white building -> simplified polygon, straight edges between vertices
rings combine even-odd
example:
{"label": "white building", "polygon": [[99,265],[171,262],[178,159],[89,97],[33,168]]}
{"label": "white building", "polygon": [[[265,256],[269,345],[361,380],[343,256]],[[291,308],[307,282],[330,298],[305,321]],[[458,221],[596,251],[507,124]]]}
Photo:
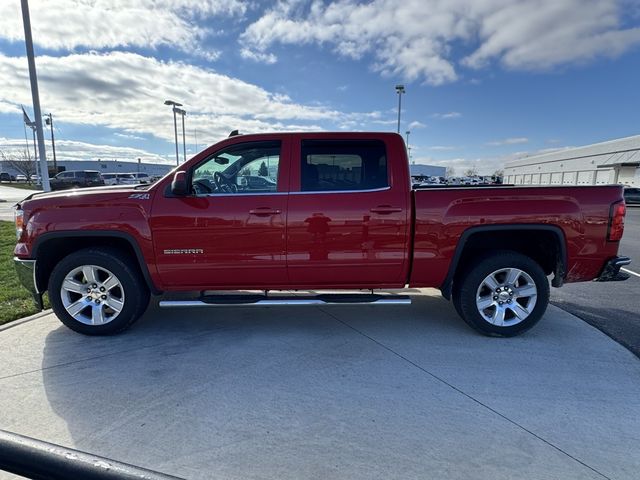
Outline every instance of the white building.
{"label": "white building", "polygon": [[565,149],[545,154],[522,158],[506,163],[504,171],[504,183],[531,185],[588,185],[621,184],[632,186],[640,186],[640,135],[629,137],[576,148]]}
{"label": "white building", "polygon": [[[124,173],[145,172],[152,176],[163,176],[174,167],[168,164],[138,162],[134,161],[106,160],[75,160],[73,161],[57,161],[58,168],[66,170],[96,170],[102,173]],[[49,162],[50,167],[53,162]]]}
{"label": "white building", "polygon": [[[173,168],[172,164],[148,163],[132,161],[108,160],[61,160],[57,162],[58,171],[81,170],[94,170],[103,173],[129,173],[142,172],[147,173],[152,176],[163,176]],[[0,161],[0,171],[8,173],[12,175],[24,174],[25,172],[19,170],[8,161]],[[50,175],[53,175],[53,161],[48,161]]]}
{"label": "white building", "polygon": [[410,163],[410,173],[411,177],[442,176],[443,178],[446,174],[446,167],[438,166],[424,164],[420,164]]}

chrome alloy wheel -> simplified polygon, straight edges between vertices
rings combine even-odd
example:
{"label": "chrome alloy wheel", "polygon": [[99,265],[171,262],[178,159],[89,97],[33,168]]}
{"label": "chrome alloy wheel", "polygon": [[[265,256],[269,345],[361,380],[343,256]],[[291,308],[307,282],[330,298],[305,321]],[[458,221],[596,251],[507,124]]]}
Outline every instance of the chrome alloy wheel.
{"label": "chrome alloy wheel", "polygon": [[526,272],[516,268],[505,268],[490,273],[481,283],[476,294],[476,305],[479,312],[486,321],[496,326],[509,327],[524,321],[532,312],[535,306],[538,292],[535,282]]}
{"label": "chrome alloy wheel", "polygon": [[83,265],[72,270],[65,276],[60,292],[63,305],[69,315],[79,322],[89,325],[104,325],[115,319],[123,309],[125,298],[124,290],[120,281],[114,274],[105,268],[94,265]]}

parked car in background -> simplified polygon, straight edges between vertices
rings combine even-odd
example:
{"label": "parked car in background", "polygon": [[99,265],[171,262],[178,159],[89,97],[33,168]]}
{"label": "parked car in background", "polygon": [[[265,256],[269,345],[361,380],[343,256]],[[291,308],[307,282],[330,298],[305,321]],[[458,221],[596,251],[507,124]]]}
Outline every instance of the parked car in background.
{"label": "parked car in background", "polygon": [[624,197],[626,204],[640,204],[640,188],[630,187],[624,187]]}
{"label": "parked car in background", "polygon": [[268,177],[259,176],[253,175],[245,175],[247,176],[238,175],[237,179],[238,185],[239,190],[246,191],[275,192],[277,189],[277,183],[272,179]]}
{"label": "parked car in background", "polygon": [[136,179],[138,183],[151,183],[155,180],[148,173],[142,172],[133,172],[129,174],[131,175]]}
{"label": "parked car in background", "polygon": [[15,181],[15,177],[12,175],[6,172],[1,172],[0,175],[0,181],[7,182]]}
{"label": "parked car in background", "polygon": [[18,182],[26,182],[27,180],[27,176],[23,174],[18,174],[15,176],[15,180]]}
{"label": "parked car in background", "polygon": [[83,170],[79,170],[77,171],[65,171],[58,174],[54,177],[50,179],[51,190],[61,190],[73,188],[92,187],[106,185],[99,171]]}
{"label": "parked car in background", "polygon": [[127,173],[103,173],[102,177],[106,185],[130,185],[140,183],[133,174]]}

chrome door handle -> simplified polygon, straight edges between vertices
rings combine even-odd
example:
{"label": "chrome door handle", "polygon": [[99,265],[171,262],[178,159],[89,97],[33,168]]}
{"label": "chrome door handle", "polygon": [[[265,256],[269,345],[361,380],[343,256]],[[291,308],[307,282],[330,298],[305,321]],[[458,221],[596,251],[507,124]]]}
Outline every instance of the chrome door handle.
{"label": "chrome door handle", "polygon": [[281,213],[281,209],[273,209],[266,207],[259,207],[261,208],[252,209],[248,212],[252,215],[259,216],[263,216],[276,215]]}
{"label": "chrome door handle", "polygon": [[397,213],[402,212],[402,208],[389,206],[390,205],[382,205],[370,209],[370,212],[375,213],[382,214],[386,214]]}

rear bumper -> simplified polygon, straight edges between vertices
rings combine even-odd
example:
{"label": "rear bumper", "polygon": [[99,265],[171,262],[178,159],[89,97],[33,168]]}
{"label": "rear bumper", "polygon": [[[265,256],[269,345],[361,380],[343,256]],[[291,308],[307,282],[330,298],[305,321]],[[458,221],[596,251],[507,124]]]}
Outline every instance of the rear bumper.
{"label": "rear bumper", "polygon": [[38,291],[36,280],[36,260],[25,260],[17,258],[14,258],[14,263],[18,278],[20,282],[32,295],[37,307],[41,310],[43,310],[42,292]]}
{"label": "rear bumper", "polygon": [[631,276],[626,273],[620,271],[621,267],[628,265],[632,262],[629,257],[614,257],[607,261],[604,268],[599,276],[596,280],[600,282],[611,281],[622,281],[626,280]]}

